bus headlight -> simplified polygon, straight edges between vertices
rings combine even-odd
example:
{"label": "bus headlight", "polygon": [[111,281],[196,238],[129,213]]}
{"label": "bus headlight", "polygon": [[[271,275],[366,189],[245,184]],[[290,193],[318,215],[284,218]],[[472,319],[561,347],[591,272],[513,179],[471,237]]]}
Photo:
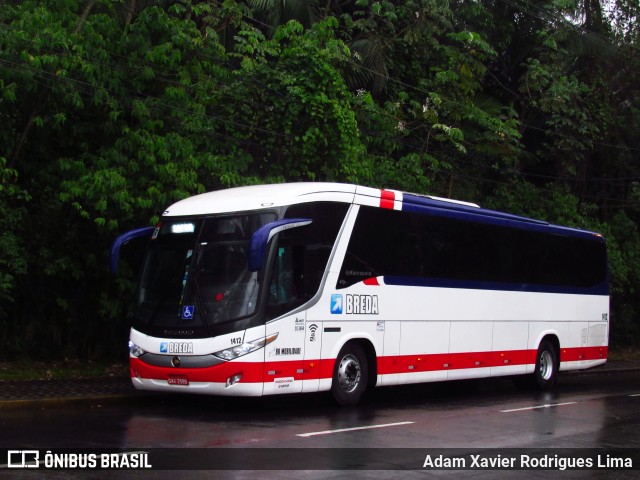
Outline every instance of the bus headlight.
{"label": "bus headlight", "polygon": [[277,337],[278,333],[255,340],[217,352],[212,354],[224,360],[232,360],[250,353],[264,347],[268,344],[274,341]]}
{"label": "bus headlight", "polygon": [[131,341],[130,340],[128,344],[129,348],[129,351],[132,356],[136,358],[146,353],[143,349],[138,346]]}

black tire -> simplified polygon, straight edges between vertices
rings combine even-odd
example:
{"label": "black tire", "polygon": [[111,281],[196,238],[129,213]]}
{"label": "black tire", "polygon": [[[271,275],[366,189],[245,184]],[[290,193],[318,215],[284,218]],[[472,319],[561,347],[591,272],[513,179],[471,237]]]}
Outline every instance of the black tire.
{"label": "black tire", "polygon": [[355,343],[351,343],[344,346],[341,350],[336,360],[334,368],[331,392],[335,400],[339,405],[348,406],[357,405],[368,388],[368,368],[367,359],[361,346]]}
{"label": "black tire", "polygon": [[543,340],[540,345],[537,353],[535,370],[533,375],[534,385],[540,389],[545,390],[552,387],[556,384],[559,363],[558,360],[558,353],[554,345],[547,340]]}

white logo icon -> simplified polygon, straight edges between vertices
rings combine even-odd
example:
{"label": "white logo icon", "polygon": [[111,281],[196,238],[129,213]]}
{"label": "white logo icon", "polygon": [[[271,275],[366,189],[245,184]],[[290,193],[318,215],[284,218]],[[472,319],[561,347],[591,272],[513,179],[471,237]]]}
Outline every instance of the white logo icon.
{"label": "white logo icon", "polygon": [[8,453],[7,464],[7,468],[39,468],[39,450],[9,450]]}

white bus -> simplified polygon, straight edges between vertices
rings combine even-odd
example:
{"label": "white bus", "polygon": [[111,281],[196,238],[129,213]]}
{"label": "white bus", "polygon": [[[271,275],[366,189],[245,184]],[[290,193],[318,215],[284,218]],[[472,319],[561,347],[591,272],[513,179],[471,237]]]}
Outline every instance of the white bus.
{"label": "white bus", "polygon": [[523,374],[542,389],[554,385],[558,371],[589,368],[606,362],[608,350],[609,290],[605,240],[599,234],[481,208],[474,204],[395,191],[332,183],[295,183],[234,188],[190,197],[167,208],[156,228],[141,229],[121,236],[112,246],[112,267],[116,269],[120,246],[134,236],[150,236],[137,294],[130,338],[130,375],[137,389],[222,395],[255,396],[286,393],[331,391],[338,404],[355,405],[369,387]]}

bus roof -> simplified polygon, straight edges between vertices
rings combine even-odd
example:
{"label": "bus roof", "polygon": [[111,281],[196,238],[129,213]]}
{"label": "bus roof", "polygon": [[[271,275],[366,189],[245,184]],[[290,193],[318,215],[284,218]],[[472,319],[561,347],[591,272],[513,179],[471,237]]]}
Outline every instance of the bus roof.
{"label": "bus roof", "polygon": [[164,217],[203,215],[255,210],[316,201],[328,201],[357,204],[397,210],[430,212],[442,216],[449,216],[474,221],[539,230],[555,230],[557,234],[598,235],[591,232],[575,228],[552,225],[545,221],[482,208],[473,203],[439,197],[339,183],[319,182],[299,182],[295,183],[271,184],[247,186],[214,191],[187,198],[172,205],[163,213]]}
{"label": "bus roof", "polygon": [[353,203],[356,186],[347,184],[302,182],[298,183],[272,184],[246,186],[214,191],[187,198],[170,206],[162,215],[166,216],[201,215],[263,209],[313,201],[334,201],[348,203]]}
{"label": "bus roof", "polygon": [[169,216],[202,215],[221,213],[225,213],[282,206],[313,201],[333,201],[351,203],[369,204],[373,206],[384,206],[384,198],[397,198],[400,203],[404,195],[408,202],[422,202],[429,201],[435,205],[442,205],[466,207],[480,209],[477,204],[437,197],[406,193],[393,190],[384,190],[350,184],[321,182],[301,182],[295,183],[256,185],[225,189],[206,193],[187,198],[172,205],[162,215]]}

